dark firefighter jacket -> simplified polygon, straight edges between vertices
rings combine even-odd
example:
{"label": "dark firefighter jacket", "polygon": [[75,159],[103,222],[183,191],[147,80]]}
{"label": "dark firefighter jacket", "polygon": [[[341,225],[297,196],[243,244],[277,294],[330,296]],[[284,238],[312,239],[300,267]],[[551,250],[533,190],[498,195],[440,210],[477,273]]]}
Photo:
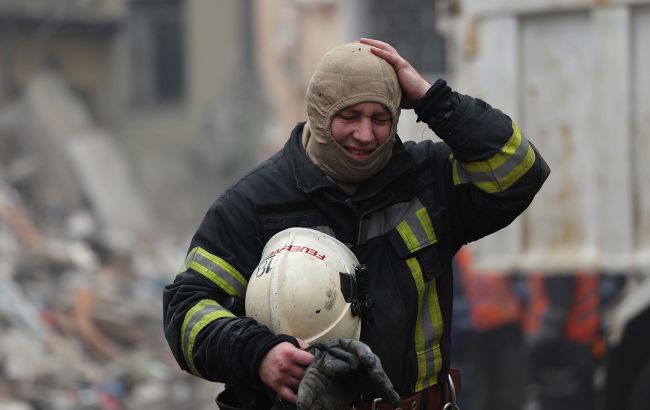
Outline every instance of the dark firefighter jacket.
{"label": "dark firefighter jacket", "polygon": [[290,227],[309,227],[331,234],[349,246],[369,271],[374,320],[363,320],[361,337],[380,358],[397,391],[402,395],[410,394],[443,380],[449,367],[452,299],[452,257],[461,246],[505,227],[527,207],[549,174],[547,165],[509,117],[480,100],[451,91],[444,81],[438,80],[416,107],[416,113],[444,142],[396,142],[390,162],[378,173],[362,184],[352,196],[346,194],[306,157],[301,141],[303,124],[297,125],[284,148],[230,188],[211,206],[193,239],[182,272],[163,290],[165,334],[175,357],[183,369],[206,379],[263,390],[258,373],[260,362],[269,349],[283,341],[297,342],[289,336],[275,336],[266,328],[243,316],[247,280],[259,262],[264,245],[273,234]]}

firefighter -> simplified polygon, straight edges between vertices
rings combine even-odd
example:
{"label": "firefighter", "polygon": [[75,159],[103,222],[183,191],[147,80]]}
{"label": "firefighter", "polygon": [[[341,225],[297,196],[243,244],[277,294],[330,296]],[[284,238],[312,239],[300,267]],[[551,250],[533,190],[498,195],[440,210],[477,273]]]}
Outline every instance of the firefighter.
{"label": "firefighter", "polygon": [[[181,368],[204,379],[226,382],[232,408],[272,408],[274,396],[291,404],[297,402],[296,390],[313,358],[305,343],[288,334],[277,334],[245,315],[244,302],[247,286],[269,238],[290,227],[304,227],[327,233],[346,245],[369,272],[369,296],[373,306],[370,317],[362,322],[360,338],[380,360],[384,370],[402,399],[402,408],[436,408],[449,377],[452,294],[452,257],[462,245],[509,225],[530,203],[549,174],[548,166],[511,118],[481,100],[454,92],[441,78],[431,85],[390,45],[370,38],[333,48],[322,57],[310,81],[306,95],[307,122],[297,124],[283,149],[222,194],[211,206],[191,242],[183,270],[163,292],[165,336]],[[400,109],[415,109],[418,120],[426,123],[444,141],[402,142],[396,133]],[[371,408],[376,397],[369,391],[362,391],[355,400],[355,408]],[[384,402],[374,407],[391,409]]]}

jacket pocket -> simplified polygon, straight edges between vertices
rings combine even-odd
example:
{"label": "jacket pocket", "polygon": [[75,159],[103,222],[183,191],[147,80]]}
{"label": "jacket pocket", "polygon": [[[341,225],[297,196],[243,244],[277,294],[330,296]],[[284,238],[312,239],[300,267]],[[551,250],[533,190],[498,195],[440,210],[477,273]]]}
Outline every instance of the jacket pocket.
{"label": "jacket pocket", "polygon": [[442,267],[437,247],[443,233],[441,229],[441,224],[434,224],[426,207],[422,207],[402,220],[397,226],[389,231],[387,235],[388,239],[398,256],[407,263],[414,258],[418,263],[422,272],[423,280],[428,281],[443,274],[444,271]]}

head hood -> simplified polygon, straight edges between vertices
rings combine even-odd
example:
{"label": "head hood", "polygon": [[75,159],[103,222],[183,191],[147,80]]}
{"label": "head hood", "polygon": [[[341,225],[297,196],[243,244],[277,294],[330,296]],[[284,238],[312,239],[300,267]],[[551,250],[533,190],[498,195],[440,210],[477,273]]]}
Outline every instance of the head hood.
{"label": "head hood", "polygon": [[[396,74],[390,64],[370,51],[370,46],[359,43],[349,43],[338,46],[326,53],[319,62],[309,84],[306,96],[308,123],[309,128],[305,145],[307,154],[312,161],[337,182],[350,183],[360,183],[376,173],[384,167],[390,158],[400,112],[401,90]],[[373,102],[383,104],[391,114],[391,130],[389,138],[381,146],[365,159],[359,160],[352,157],[334,140],[331,134],[331,123],[334,116],[338,111],[361,102]]]}

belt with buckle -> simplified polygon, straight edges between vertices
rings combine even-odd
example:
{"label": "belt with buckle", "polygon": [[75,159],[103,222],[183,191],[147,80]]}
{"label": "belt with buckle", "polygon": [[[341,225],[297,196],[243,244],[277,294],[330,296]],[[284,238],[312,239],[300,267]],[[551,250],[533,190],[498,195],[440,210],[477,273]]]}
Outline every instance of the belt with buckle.
{"label": "belt with buckle", "polygon": [[446,389],[439,383],[424,389],[411,396],[401,398],[399,407],[396,408],[379,398],[369,401],[362,401],[354,404],[353,409],[358,410],[460,410],[457,404],[456,396],[460,391],[460,372],[456,369],[450,369],[448,381],[445,385]]}

